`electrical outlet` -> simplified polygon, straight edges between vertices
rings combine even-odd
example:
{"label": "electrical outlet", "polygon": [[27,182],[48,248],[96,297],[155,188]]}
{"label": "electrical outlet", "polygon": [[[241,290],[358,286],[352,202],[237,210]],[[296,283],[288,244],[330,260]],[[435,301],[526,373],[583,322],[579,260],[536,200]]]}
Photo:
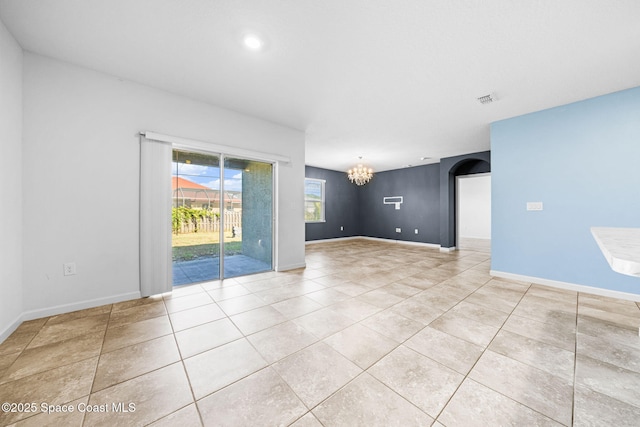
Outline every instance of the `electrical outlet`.
{"label": "electrical outlet", "polygon": [[418,234],[418,230],[417,227],[414,231],[415,234]]}
{"label": "electrical outlet", "polygon": [[401,233],[401,228],[397,228],[394,230],[398,233]]}
{"label": "electrical outlet", "polygon": [[64,263],[63,266],[64,275],[67,276],[76,274],[76,266],[75,262],[70,262],[68,263]]}
{"label": "electrical outlet", "polygon": [[340,231],[344,231],[344,226],[341,226],[340,229]]}

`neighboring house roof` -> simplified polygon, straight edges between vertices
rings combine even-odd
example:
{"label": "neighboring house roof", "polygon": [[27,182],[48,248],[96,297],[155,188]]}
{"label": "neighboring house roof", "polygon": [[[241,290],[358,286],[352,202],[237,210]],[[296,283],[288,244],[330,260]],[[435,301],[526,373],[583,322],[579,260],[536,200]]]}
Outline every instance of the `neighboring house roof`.
{"label": "neighboring house roof", "polygon": [[215,191],[211,189],[194,182],[178,176],[172,176],[172,189],[175,190],[178,188],[189,189],[199,189]]}
{"label": "neighboring house roof", "polygon": [[[172,176],[172,189],[173,197],[180,199],[188,199],[196,201],[219,202],[219,190],[210,188],[178,176]],[[225,199],[225,203],[240,204],[242,200],[242,193],[237,191],[225,191],[226,196]]]}

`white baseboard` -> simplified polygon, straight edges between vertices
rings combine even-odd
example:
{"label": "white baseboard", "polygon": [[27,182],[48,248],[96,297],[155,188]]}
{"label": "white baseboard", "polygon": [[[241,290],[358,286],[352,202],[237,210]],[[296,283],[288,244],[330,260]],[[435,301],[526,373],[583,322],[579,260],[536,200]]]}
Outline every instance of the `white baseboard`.
{"label": "white baseboard", "polygon": [[378,241],[388,243],[410,245],[433,248],[437,249],[442,247],[438,244],[399,240],[393,239],[381,238],[366,236],[353,236],[349,237],[344,237],[325,239],[316,240],[304,242],[306,244],[327,243],[332,242],[353,240],[362,239],[367,240]]}
{"label": "white baseboard", "polygon": [[392,239],[380,238],[363,236],[359,238],[369,240],[380,241],[384,242],[397,244],[417,246],[430,248],[437,249],[441,248],[440,244],[435,244],[422,242],[408,241]]}
{"label": "white baseboard", "polygon": [[491,238],[462,237],[458,236],[457,248],[461,250],[468,250],[486,252],[491,253]]}
{"label": "white baseboard", "polygon": [[396,244],[401,244],[426,247],[432,248],[436,248],[434,249],[440,248],[440,244],[434,244],[421,242],[407,241],[394,239],[382,238],[366,236],[359,236],[359,238],[367,240],[377,241]]}
{"label": "white baseboard", "polygon": [[363,239],[378,240],[384,242],[394,243],[398,245],[420,246],[424,248],[440,249],[440,245],[434,243],[416,242],[412,242],[408,240],[401,240],[385,239],[378,237],[363,237]]}
{"label": "white baseboard", "polygon": [[141,298],[140,290],[132,293],[120,294],[91,300],[87,300],[73,303],[60,305],[46,308],[27,311],[22,313],[21,321],[25,321],[30,320],[76,311],[129,300]]}
{"label": "white baseboard", "polygon": [[297,269],[304,268],[306,267],[306,263],[298,263],[300,264],[295,264],[279,266],[278,265],[274,270],[280,272],[293,270]]}
{"label": "white baseboard", "polygon": [[5,330],[0,331],[0,343],[1,343],[13,333],[23,321],[23,317],[24,316],[20,315],[4,329]]}
{"label": "white baseboard", "polygon": [[140,291],[130,293],[122,294],[101,298],[60,305],[41,309],[32,310],[24,312],[11,323],[4,330],[0,331],[0,344],[7,338],[19,327],[22,322],[35,319],[76,311],[129,300],[141,298]]}
{"label": "white baseboard", "polygon": [[323,239],[313,240],[309,241],[305,241],[305,245],[309,245],[313,244],[324,243],[339,241],[345,241],[363,238],[359,236],[351,236],[349,237],[342,237]]}
{"label": "white baseboard", "polygon": [[640,294],[636,294],[594,287],[547,279],[522,275],[498,271],[494,270],[490,270],[490,275],[497,277],[543,285],[562,289],[586,293],[625,300],[636,301],[636,302],[640,301]]}

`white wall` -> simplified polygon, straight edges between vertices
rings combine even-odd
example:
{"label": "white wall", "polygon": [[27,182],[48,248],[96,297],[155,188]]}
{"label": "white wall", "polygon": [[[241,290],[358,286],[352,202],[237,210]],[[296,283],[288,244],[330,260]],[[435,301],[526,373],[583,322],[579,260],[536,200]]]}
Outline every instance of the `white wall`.
{"label": "white wall", "polygon": [[[138,241],[139,149],[137,132],[145,130],[186,138],[289,156],[292,162],[279,168],[278,186],[279,204],[279,229],[278,265],[280,269],[304,265],[303,179],[304,175],[304,133],[247,116],[26,52],[24,62],[24,163],[23,170],[24,217],[23,224],[25,317],[30,318],[133,297],[139,292]],[[63,262],[77,262],[77,276],[63,276]]]}
{"label": "white wall", "polygon": [[479,174],[477,175],[469,175],[457,177],[457,219],[458,223],[457,232],[458,238],[491,239],[491,174]]}
{"label": "white wall", "polygon": [[17,327],[23,307],[21,226],[22,210],[22,182],[21,178],[22,156],[22,50],[0,20],[0,342]]}

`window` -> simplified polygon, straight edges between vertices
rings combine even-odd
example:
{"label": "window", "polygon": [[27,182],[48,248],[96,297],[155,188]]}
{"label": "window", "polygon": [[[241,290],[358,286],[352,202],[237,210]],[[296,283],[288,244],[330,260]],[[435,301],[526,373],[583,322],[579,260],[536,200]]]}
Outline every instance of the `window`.
{"label": "window", "polygon": [[325,180],[305,178],[305,222],[325,222]]}

